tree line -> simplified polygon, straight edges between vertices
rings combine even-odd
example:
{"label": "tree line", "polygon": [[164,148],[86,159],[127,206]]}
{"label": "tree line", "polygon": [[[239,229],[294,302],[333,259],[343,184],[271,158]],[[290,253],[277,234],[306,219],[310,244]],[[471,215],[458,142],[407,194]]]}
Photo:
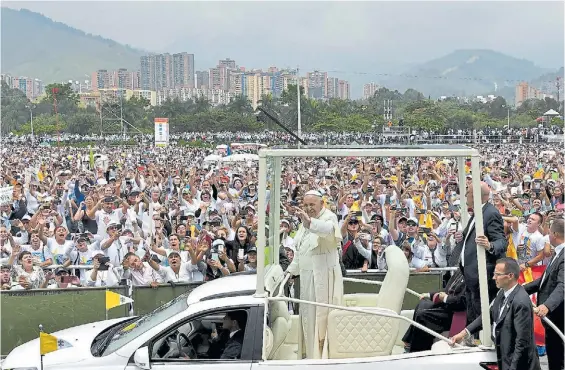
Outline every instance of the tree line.
{"label": "tree line", "polygon": [[[417,129],[444,131],[449,129],[500,128],[506,126],[509,114],[511,127],[536,127],[536,119],[549,109],[559,110],[559,103],[551,98],[527,100],[516,109],[501,96],[487,103],[472,101],[466,102],[452,97],[439,101],[430,99],[414,89],[408,89],[403,93],[382,87],[370,99],[356,101],[335,99],[320,101],[301,95],[301,124],[304,132],[346,131],[371,132],[387,124],[383,116],[384,101],[391,101],[394,114],[393,125],[401,124]],[[112,118],[117,119],[116,112],[121,112],[123,119],[145,133],[153,133],[155,117],[169,117],[170,133],[214,131],[244,131],[279,130],[278,126],[267,120],[258,120],[250,102],[243,96],[237,96],[225,105],[213,106],[204,98],[185,101],[174,99],[168,100],[159,106],[151,106],[148,100],[141,98],[132,98],[106,103],[102,110],[103,116],[113,114]],[[99,107],[83,106],[78,95],[69,84],[51,84],[46,87],[46,94],[36,101],[30,102],[22,91],[10,87],[2,81],[1,109],[2,133],[27,134],[31,132],[31,118],[33,114],[33,128],[36,135],[64,132],[74,134],[101,134],[101,116]],[[297,101],[296,86],[289,86],[279,98],[265,94],[258,103],[292,130],[297,126]]]}

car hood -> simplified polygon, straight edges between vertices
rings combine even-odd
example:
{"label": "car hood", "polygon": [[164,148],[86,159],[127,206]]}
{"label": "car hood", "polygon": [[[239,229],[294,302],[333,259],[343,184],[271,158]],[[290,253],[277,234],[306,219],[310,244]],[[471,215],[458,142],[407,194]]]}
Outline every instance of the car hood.
{"label": "car hood", "polygon": [[[117,323],[132,318],[130,317],[123,317],[123,318],[108,320],[82,325],[51,333],[50,334],[71,344],[72,347],[63,349],[46,354],[43,359],[44,367],[62,364],[76,363],[93,357],[90,350],[92,342],[97,335],[105,329]],[[22,367],[35,367],[40,370],[40,356],[39,339],[35,339],[17,347],[11,351],[2,364],[2,368],[8,369]]]}

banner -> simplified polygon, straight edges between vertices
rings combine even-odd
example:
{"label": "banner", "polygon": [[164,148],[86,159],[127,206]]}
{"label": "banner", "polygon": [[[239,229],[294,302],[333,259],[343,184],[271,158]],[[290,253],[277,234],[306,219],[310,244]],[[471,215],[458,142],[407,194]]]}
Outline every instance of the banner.
{"label": "banner", "polygon": [[168,146],[169,142],[169,125],[168,118],[155,118],[155,146],[162,146],[160,147]]}
{"label": "banner", "polygon": [[7,186],[9,187],[4,187],[0,188],[0,205],[5,205],[12,204],[13,200],[13,186]]}

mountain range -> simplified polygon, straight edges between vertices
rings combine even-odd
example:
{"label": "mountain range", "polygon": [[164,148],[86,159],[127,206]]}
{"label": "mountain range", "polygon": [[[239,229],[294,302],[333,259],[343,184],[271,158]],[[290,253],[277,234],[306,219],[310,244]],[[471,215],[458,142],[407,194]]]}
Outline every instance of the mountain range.
{"label": "mountain range", "polygon": [[[2,7],[0,23],[1,31],[1,58],[2,72],[17,76],[25,76],[42,79],[46,83],[87,79],[94,70],[125,68],[132,70],[139,70],[140,56],[150,53],[95,35],[89,34],[26,9],[16,10]],[[509,99],[513,98],[515,85],[521,81],[529,81],[539,88],[559,75],[563,76],[563,68],[559,71],[550,70],[537,66],[531,61],[515,58],[495,51],[475,49],[477,50],[457,50],[445,56],[420,64],[414,64],[403,73],[386,77],[377,82],[390,89],[396,89],[402,92],[411,87],[431,97],[484,95],[494,93]],[[362,83],[371,82],[355,80],[352,89],[361,91]]]}

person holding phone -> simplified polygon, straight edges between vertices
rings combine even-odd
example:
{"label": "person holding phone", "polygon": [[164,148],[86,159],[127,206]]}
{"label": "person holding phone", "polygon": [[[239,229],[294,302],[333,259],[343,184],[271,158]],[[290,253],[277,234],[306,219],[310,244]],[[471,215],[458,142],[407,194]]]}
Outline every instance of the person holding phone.
{"label": "person holding phone", "polygon": [[105,256],[102,251],[96,251],[93,256],[93,269],[86,272],[87,280],[86,285],[90,287],[118,286],[121,279],[122,272],[120,271],[121,267],[114,267],[110,262],[110,258]]}
{"label": "person holding phone", "polygon": [[59,289],[72,288],[76,288],[80,286],[80,279],[76,276],[70,275],[69,271],[63,267],[59,267],[52,273],[46,277],[46,282],[50,281],[54,276],[55,283],[47,286],[47,289]]}

